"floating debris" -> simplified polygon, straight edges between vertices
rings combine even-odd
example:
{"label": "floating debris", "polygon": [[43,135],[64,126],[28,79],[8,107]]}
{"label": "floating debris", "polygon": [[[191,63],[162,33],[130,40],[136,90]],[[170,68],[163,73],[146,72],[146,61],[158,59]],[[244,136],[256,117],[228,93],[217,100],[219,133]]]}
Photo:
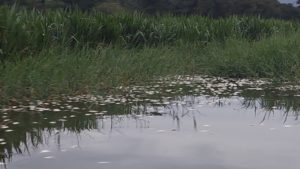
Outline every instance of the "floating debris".
{"label": "floating debris", "polygon": [[40,151],[40,153],[50,153],[52,151],[48,150],[44,150]]}
{"label": "floating debris", "polygon": [[49,159],[53,159],[55,157],[53,156],[47,156],[42,158]]}
{"label": "floating debris", "polygon": [[101,161],[96,163],[100,164],[109,164],[111,162],[105,161]]}
{"label": "floating debris", "polygon": [[89,113],[98,113],[98,111],[94,110],[90,110]]}
{"label": "floating debris", "polygon": [[169,102],[163,102],[163,104],[168,105],[171,103]]}
{"label": "floating debris", "polygon": [[167,132],[167,130],[158,130],[155,132],[162,133]]}
{"label": "floating debris", "polygon": [[36,108],[36,111],[42,112],[45,111],[51,111],[51,109],[47,108]]}
{"label": "floating debris", "polygon": [[207,124],[201,126],[205,127],[211,127],[211,125]]}
{"label": "floating debris", "polygon": [[156,93],[153,91],[146,91],[145,93],[150,95],[154,95]]}
{"label": "floating debris", "polygon": [[37,105],[42,105],[44,103],[42,101],[38,100],[37,101]]}
{"label": "floating debris", "polygon": [[72,145],[71,148],[74,149],[80,147],[77,145]]}
{"label": "floating debris", "polygon": [[13,131],[15,131],[11,129],[7,129],[7,130],[4,131],[8,133]]}
{"label": "floating debris", "polygon": [[1,129],[5,129],[9,128],[9,127],[5,125],[1,125],[0,127]]}
{"label": "floating debris", "polygon": [[291,128],[293,126],[291,125],[284,125],[285,128]]}
{"label": "floating debris", "polygon": [[207,131],[209,130],[200,130],[200,132],[205,133],[209,132]]}
{"label": "floating debris", "polygon": [[197,111],[197,109],[193,108],[188,108],[187,110],[192,112],[193,111]]}
{"label": "floating debris", "polygon": [[72,107],[73,106],[69,105],[65,107],[68,109],[72,109]]}
{"label": "floating debris", "polygon": [[36,106],[32,105],[30,107],[29,105],[29,110],[32,111],[36,110]]}

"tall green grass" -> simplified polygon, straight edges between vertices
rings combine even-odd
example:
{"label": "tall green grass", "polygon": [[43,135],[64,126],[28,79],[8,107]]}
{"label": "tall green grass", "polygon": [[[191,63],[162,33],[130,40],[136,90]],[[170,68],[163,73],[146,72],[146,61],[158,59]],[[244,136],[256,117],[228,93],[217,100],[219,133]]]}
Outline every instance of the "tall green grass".
{"label": "tall green grass", "polygon": [[279,35],[275,36],[255,42],[248,42],[244,40],[229,39],[225,44],[221,44],[211,43],[209,49],[209,56],[208,65],[210,65],[210,70],[208,71],[214,75],[223,76],[235,77],[239,78],[256,77],[254,78],[264,77],[278,79],[293,80],[298,80],[300,77],[300,45],[300,32],[288,36],[284,35]]}
{"label": "tall green grass", "polygon": [[299,21],[287,21],[272,19],[264,19],[257,17],[234,17],[219,19],[214,19],[197,16],[149,16],[138,13],[130,13],[111,15],[94,12],[85,13],[80,11],[40,11],[1,7],[0,16],[0,101],[16,98],[20,99],[41,98],[62,94],[76,94],[80,93],[110,91],[112,87],[134,83],[142,83],[159,76],[185,74],[208,74],[218,76],[257,78],[264,77],[280,79],[299,80],[300,76],[300,40]]}
{"label": "tall green grass", "polygon": [[252,40],[258,40],[278,33],[283,34],[292,33],[300,27],[298,22],[285,21],[272,19],[264,19],[257,17],[234,17],[219,19],[214,19],[198,16],[150,16],[139,13],[127,13],[112,15],[100,13],[95,11],[87,13],[78,10],[68,11],[57,10],[49,11],[26,10],[14,7],[0,7],[0,38],[1,58],[15,56],[17,52],[19,56],[24,56],[41,51],[42,49],[51,47],[62,46],[71,48],[76,47],[94,47],[106,45],[111,45],[127,47],[148,46],[156,46],[160,44],[171,44],[177,41],[192,42],[200,42],[205,44],[212,41],[223,41],[229,38]]}
{"label": "tall green grass", "polygon": [[244,78],[257,78],[261,77],[278,79],[295,80],[300,79],[300,31],[295,34],[287,36],[279,35],[258,41],[252,41],[229,39],[224,42],[214,42],[210,43],[204,47],[200,44],[194,43],[177,43],[170,46],[166,45],[162,45],[154,47],[146,47],[139,49],[129,49],[117,47],[89,48],[83,48],[67,49],[63,47],[44,49],[37,54],[30,55],[25,58],[15,61],[6,60],[1,66],[0,81],[0,95],[2,99],[13,98],[20,98],[24,99],[33,98],[45,98],[52,95],[67,94],[74,94],[109,91],[115,86],[128,85],[134,83],[144,83],[158,76],[175,75],[207,74],[211,75]]}

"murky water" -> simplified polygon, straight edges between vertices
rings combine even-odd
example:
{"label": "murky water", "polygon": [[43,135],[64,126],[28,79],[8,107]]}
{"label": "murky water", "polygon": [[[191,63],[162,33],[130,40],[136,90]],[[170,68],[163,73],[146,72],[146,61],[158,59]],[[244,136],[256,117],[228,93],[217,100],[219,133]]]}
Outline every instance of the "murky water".
{"label": "murky water", "polygon": [[140,86],[120,87],[120,95],[109,95],[105,96],[89,95],[70,97],[65,96],[42,101],[28,101],[20,105],[2,106],[0,121],[0,149],[1,167],[11,169],[51,169],[55,168],[74,169],[116,169],[120,168],[141,169],[165,168],[210,169],[296,169],[300,166],[299,156],[300,152],[300,123],[298,116],[300,105],[299,87],[294,85],[271,85],[266,81],[237,80],[206,77],[182,77],[178,79],[165,79],[153,82],[146,86]]}

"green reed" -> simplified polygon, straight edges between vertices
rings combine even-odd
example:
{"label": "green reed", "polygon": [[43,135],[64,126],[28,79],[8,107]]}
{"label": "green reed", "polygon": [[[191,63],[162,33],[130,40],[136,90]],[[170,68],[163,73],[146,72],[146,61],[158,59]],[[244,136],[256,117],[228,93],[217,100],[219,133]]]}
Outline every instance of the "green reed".
{"label": "green reed", "polygon": [[73,94],[97,91],[109,91],[116,86],[134,83],[142,83],[158,76],[185,74],[208,74],[218,76],[223,76],[243,78],[254,78],[265,77],[279,79],[299,80],[300,76],[300,43],[299,22],[273,19],[265,19],[258,17],[241,17],[235,16],[227,18],[214,19],[200,16],[151,16],[138,13],[124,13],[112,15],[101,13],[95,11],[85,12],[77,10],[68,11],[58,10],[40,11],[15,8],[1,7],[0,16],[0,101],[15,98],[24,99],[33,98],[42,98],[60,94]]}
{"label": "green reed", "polygon": [[179,75],[208,74],[218,76],[224,76],[242,78],[257,78],[264,77],[276,79],[297,80],[300,78],[300,49],[298,44],[300,44],[300,32],[296,34],[287,36],[280,35],[257,41],[245,41],[233,39],[229,39],[224,42],[211,42],[205,46],[201,43],[178,43],[171,45],[162,45],[154,47],[146,47],[139,49],[134,48],[126,49],[118,47],[79,48],[67,49],[60,47],[45,49],[37,54],[31,54],[25,58],[14,61],[5,61],[0,67],[1,71],[0,76],[0,95],[2,99],[15,97],[25,99],[34,97],[43,98],[53,95],[66,94],[76,94],[103,91],[109,91],[116,86],[140,83],[144,83],[158,76]]}
{"label": "green reed", "polygon": [[299,24],[296,22],[271,19],[265,19],[257,17],[234,17],[219,19],[215,19],[198,16],[150,16],[139,13],[124,13],[112,15],[92,11],[87,13],[77,10],[68,11],[58,10],[41,11],[35,10],[27,10],[14,7],[1,7],[0,14],[0,38],[1,58],[16,56],[15,54],[22,57],[38,52],[45,48],[56,46],[62,46],[70,48],[77,47],[94,47],[106,45],[111,45],[127,47],[148,46],[156,46],[160,44],[171,44],[177,41],[194,42],[201,42],[205,44],[212,41],[223,41],[229,38],[243,39],[248,40],[258,40],[279,33],[283,34],[292,33],[297,29]]}

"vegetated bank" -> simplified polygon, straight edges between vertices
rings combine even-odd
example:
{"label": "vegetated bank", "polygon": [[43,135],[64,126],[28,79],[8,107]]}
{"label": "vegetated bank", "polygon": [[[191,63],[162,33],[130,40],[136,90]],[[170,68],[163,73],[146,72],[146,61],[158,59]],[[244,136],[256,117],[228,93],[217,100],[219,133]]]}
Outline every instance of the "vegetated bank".
{"label": "vegetated bank", "polygon": [[0,12],[0,100],[42,98],[63,94],[75,94],[91,92],[107,91],[115,86],[126,85],[133,83],[142,83],[158,76],[188,74],[204,74],[242,78],[257,77],[295,80],[299,79],[300,71],[300,25],[298,21],[288,21],[273,19],[267,19],[251,16],[234,16],[227,18],[214,19],[200,16],[151,16],[138,13],[126,13],[111,15],[95,12],[84,12],[77,10],[66,11],[58,10],[47,10],[43,11],[18,9],[13,7],[1,7]]}

